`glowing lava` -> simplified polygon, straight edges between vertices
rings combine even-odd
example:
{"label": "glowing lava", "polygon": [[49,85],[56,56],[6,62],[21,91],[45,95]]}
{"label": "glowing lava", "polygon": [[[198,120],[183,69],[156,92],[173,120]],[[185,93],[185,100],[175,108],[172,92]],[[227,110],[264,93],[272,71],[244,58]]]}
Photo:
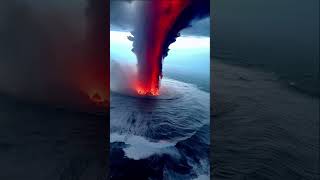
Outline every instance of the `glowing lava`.
{"label": "glowing lava", "polygon": [[136,54],[138,62],[138,82],[135,88],[138,94],[142,95],[153,96],[159,95],[160,81],[162,77],[162,62],[168,51],[168,36],[173,30],[177,20],[181,15],[185,8],[190,4],[190,0],[176,0],[172,1],[157,0],[147,1],[142,2],[142,8],[139,20],[134,31],[131,34],[135,37],[129,36],[128,39],[134,42],[132,51]]}
{"label": "glowing lava", "polygon": [[139,95],[144,96],[158,96],[159,94],[159,89],[154,89],[146,90],[142,88],[138,87],[137,86],[136,90]]}
{"label": "glowing lava", "polygon": [[107,102],[107,98],[105,94],[100,91],[95,90],[89,93],[88,94],[89,97],[91,101],[95,103],[97,105],[103,105]]}

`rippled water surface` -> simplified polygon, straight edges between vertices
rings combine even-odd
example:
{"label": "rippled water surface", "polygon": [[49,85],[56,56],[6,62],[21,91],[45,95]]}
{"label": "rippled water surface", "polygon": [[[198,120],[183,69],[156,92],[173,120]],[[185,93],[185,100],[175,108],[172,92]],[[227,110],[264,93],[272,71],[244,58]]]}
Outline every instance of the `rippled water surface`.
{"label": "rippled water surface", "polygon": [[162,83],[161,95],[157,97],[138,97],[115,93],[111,93],[110,131],[111,151],[110,155],[111,165],[111,179],[125,179],[129,178],[138,179],[197,179],[195,178],[209,179],[209,155],[210,133],[209,118],[209,93],[199,90],[196,86],[174,80],[164,79]]}

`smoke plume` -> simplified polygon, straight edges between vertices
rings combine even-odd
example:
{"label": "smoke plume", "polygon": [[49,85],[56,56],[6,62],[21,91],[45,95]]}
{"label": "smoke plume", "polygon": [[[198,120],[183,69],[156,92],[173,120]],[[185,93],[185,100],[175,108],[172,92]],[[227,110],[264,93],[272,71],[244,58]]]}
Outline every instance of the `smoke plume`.
{"label": "smoke plume", "polygon": [[136,54],[138,61],[138,80],[136,89],[139,94],[144,95],[158,95],[159,91],[160,81],[162,77],[162,60],[168,55],[169,49],[169,45],[175,41],[181,30],[190,26],[192,20],[209,16],[210,10],[210,0],[179,0],[171,1],[154,0],[150,1],[137,1],[137,8],[140,13],[138,16],[132,35],[127,38],[133,42],[133,47],[132,51]]}
{"label": "smoke plume", "polygon": [[0,93],[31,101],[61,104],[69,104],[78,105],[91,103],[90,97],[95,97],[95,100],[107,100],[109,87],[108,46],[108,2],[104,0],[85,0],[69,1],[59,0],[53,1],[31,0],[2,0],[0,6]]}

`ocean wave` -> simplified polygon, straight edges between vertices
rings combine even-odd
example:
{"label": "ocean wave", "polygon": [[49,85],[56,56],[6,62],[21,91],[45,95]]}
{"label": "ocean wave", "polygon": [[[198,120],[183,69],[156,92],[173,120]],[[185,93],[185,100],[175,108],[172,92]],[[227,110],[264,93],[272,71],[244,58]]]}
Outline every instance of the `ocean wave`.
{"label": "ocean wave", "polygon": [[131,159],[137,160],[144,159],[156,154],[158,155],[167,154],[171,155],[173,157],[180,158],[180,155],[178,151],[175,146],[177,144],[175,143],[164,141],[153,142],[149,140],[148,141],[145,137],[130,135],[122,135],[115,133],[114,133],[110,135],[110,141],[111,143],[118,142],[122,142],[129,146],[124,147],[123,149],[125,153],[125,156]]}
{"label": "ocean wave", "polygon": [[[124,179],[128,178],[147,179],[169,179],[182,180],[205,179],[209,177],[210,171],[209,159],[210,139],[210,122],[209,93],[203,91],[199,89],[194,85],[170,79],[163,79],[160,91],[161,96],[149,98],[122,94],[111,92],[110,126],[111,158],[111,171],[113,179]],[[140,170],[142,174],[139,174]]]}
{"label": "ocean wave", "polygon": [[162,82],[163,89],[174,89],[173,94],[165,93],[154,99],[149,99],[137,97],[127,96],[111,93],[111,107],[110,117],[111,133],[130,134],[138,136],[141,136],[156,140],[160,140],[167,139],[171,141],[177,141],[193,135],[196,131],[199,128],[204,124],[210,122],[209,94],[200,90],[193,85],[169,79],[164,79]]}

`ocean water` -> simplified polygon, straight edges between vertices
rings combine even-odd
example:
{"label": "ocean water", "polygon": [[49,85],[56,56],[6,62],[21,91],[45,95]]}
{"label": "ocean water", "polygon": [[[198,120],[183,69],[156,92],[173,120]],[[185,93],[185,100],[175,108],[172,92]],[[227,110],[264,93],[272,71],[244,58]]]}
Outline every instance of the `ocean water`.
{"label": "ocean water", "polygon": [[232,50],[226,49],[218,49],[213,51],[214,57],[214,61],[220,61],[227,64],[236,65],[248,68],[253,68],[262,71],[273,73],[278,76],[279,80],[284,84],[291,88],[299,92],[307,94],[313,96],[320,96],[319,59],[312,57],[309,59],[302,58],[298,59],[294,59],[290,57],[268,57],[260,56],[255,53],[253,48],[253,55],[248,55],[250,50],[247,50],[246,55],[242,55]]}
{"label": "ocean water", "polygon": [[209,179],[210,173],[209,157],[210,149],[210,124],[209,93],[203,91],[199,89],[194,85],[170,79],[163,79],[159,97],[152,98],[131,96],[114,92],[111,93],[110,122],[110,140],[111,144],[110,159],[110,179],[179,179],[184,180],[200,178]]}
{"label": "ocean water", "polygon": [[319,98],[311,96],[305,94],[291,89],[284,85],[275,74],[255,70],[234,65],[225,64],[220,61],[215,61],[212,68],[213,88],[211,96],[211,105],[212,127],[211,136],[212,140],[211,147],[212,156],[211,161],[212,165],[211,174],[213,178],[217,180],[232,179],[241,180],[245,179],[252,180],[281,180],[285,179],[296,180],[314,180],[319,179]]}
{"label": "ocean water", "polygon": [[[116,91],[120,88],[113,88],[113,84],[120,84],[112,82],[124,78],[113,78],[124,73],[116,73],[117,69],[111,69],[111,77],[110,122],[110,140],[111,144],[110,155],[110,179],[156,179],[175,180],[210,179],[210,103],[209,84],[210,73],[209,38],[201,37],[179,37],[175,44],[171,45],[168,57],[164,59],[163,70],[164,79],[161,82],[160,96],[156,97],[138,97],[129,92],[123,91]],[[135,67],[136,60],[135,55],[131,52],[132,44],[126,37],[130,33],[111,31],[111,60],[123,66]]]}

